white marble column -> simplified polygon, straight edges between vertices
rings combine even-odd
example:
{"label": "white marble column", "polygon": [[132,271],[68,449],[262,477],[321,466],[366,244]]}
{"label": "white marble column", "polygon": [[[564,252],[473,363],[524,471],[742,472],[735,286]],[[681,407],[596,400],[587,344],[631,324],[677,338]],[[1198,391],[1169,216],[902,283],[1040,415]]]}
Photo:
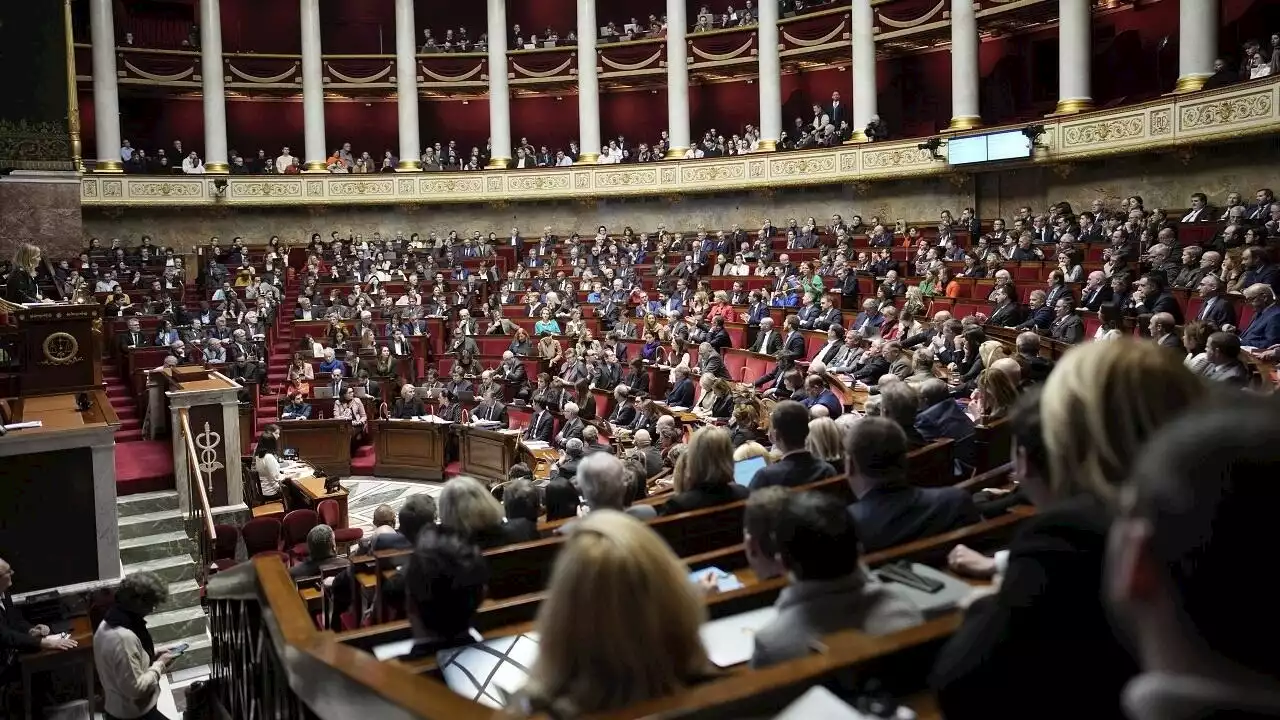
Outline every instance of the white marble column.
{"label": "white marble column", "polygon": [[487,167],[491,169],[505,169],[512,158],[510,119],[510,101],[507,56],[508,32],[506,20],[506,0],[488,0],[487,5],[490,139],[491,148],[490,159]]}
{"label": "white marble column", "polygon": [[419,134],[419,123],[417,83],[416,36],[413,0],[395,0],[396,26],[396,65],[399,148],[400,160],[397,167],[397,172],[413,172],[421,169],[421,150]]}
{"label": "white marble column", "polygon": [[201,69],[202,79],[205,149],[204,165],[206,173],[226,173],[230,172],[226,120],[226,101],[223,69],[220,0],[200,0]]}
{"label": "white marble column", "polygon": [[979,99],[978,37],[974,0],[951,0],[952,119],[949,130],[963,130],[979,126],[981,122]]}
{"label": "white marble column", "polygon": [[322,66],[319,0],[301,0],[300,14],[301,20],[301,31],[304,126],[304,169],[308,172],[326,172],[325,160],[327,156],[324,111],[324,91]]}
{"label": "white marble column", "polygon": [[579,164],[592,164],[597,162],[601,148],[601,140],[597,46],[598,27],[595,0],[577,0],[577,52],[579,123]]}
{"label": "white marble column", "polygon": [[114,21],[113,16],[113,0],[90,0],[94,107],[97,159],[94,171],[118,173],[123,171],[120,154],[121,138]]}
{"label": "white marble column", "polygon": [[668,128],[670,146],[666,154],[667,159],[683,158],[690,146],[689,89],[688,50],[686,39],[688,28],[685,0],[666,0],[667,16],[666,51],[667,72]]}
{"label": "white marble column", "polygon": [[781,81],[778,22],[779,18],[779,5],[776,0],[759,2],[758,27],[758,68],[760,151],[775,151],[782,130]]}
{"label": "white marble column", "polygon": [[1217,54],[1216,50],[1219,22],[1217,0],[1179,0],[1179,76],[1174,92],[1179,93],[1193,92],[1202,88],[1205,82],[1213,73],[1213,64]]}
{"label": "white marble column", "polygon": [[851,12],[851,33],[853,81],[852,106],[852,141],[866,141],[865,129],[873,117],[877,115],[877,89],[876,58],[873,33],[874,15],[870,0],[853,0]]}
{"label": "white marble column", "polygon": [[1091,94],[1091,0],[1059,0],[1059,99],[1054,114],[1071,114],[1093,109]]}

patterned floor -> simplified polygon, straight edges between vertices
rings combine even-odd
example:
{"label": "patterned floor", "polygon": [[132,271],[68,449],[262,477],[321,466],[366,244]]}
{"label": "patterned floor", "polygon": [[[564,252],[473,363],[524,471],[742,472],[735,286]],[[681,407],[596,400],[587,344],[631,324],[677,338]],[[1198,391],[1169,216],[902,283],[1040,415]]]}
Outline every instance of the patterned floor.
{"label": "patterned floor", "polygon": [[421,493],[425,493],[438,498],[443,484],[423,481],[415,482],[389,480],[371,476],[351,476],[341,482],[349,493],[348,504],[349,526],[353,528],[361,528],[367,533],[373,529],[372,516],[377,506],[384,504],[389,505],[397,511],[408,497]]}

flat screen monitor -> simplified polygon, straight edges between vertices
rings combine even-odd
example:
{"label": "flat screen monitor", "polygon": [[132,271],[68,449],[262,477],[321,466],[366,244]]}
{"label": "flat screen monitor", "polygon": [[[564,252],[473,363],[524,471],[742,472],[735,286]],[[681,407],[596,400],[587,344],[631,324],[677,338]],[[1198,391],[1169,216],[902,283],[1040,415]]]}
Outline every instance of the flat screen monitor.
{"label": "flat screen monitor", "polygon": [[985,134],[952,138],[947,141],[947,159],[949,164],[957,165],[1031,158],[1032,150],[1032,143],[1022,130],[1011,130]]}

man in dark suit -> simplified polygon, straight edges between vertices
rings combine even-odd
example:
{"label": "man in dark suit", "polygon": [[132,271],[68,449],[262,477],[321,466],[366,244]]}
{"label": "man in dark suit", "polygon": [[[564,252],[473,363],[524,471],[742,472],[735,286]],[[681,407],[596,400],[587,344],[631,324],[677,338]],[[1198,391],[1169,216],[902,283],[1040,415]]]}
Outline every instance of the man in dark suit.
{"label": "man in dark suit", "polygon": [[757,471],[749,486],[752,491],[771,486],[799,487],[837,474],[837,470],[825,461],[812,455],[806,448],[805,444],[808,436],[809,410],[798,402],[784,400],[776,405],[770,416],[769,436],[775,449],[781,456],[778,461]]}
{"label": "man in dark suit", "polygon": [[846,472],[857,501],[848,507],[864,549],[871,552],[957,529],[978,522],[981,517],[968,492],[953,487],[923,488],[910,484],[907,468],[907,439],[901,427],[889,418],[866,417],[845,434]]}
{"label": "man in dark suit", "polygon": [[117,343],[118,355],[122,358],[126,358],[130,348],[143,347],[146,343],[145,337],[141,331],[139,320],[132,318],[127,321],[127,331],[120,334]]}
{"label": "man in dark suit", "polygon": [[1031,329],[1046,330],[1051,327],[1054,315],[1052,310],[1046,303],[1046,292],[1037,289],[1031,292],[1028,301],[1028,312],[1023,322],[1017,325],[1015,329]]}
{"label": "man in dark suit", "polygon": [[819,330],[826,330],[831,327],[836,326],[840,326],[842,322],[842,318],[840,310],[834,306],[830,296],[825,295],[821,298],[818,317],[812,323],[813,328]]}
{"label": "man in dark suit", "polygon": [[1232,304],[1222,295],[1224,288],[1222,281],[1216,275],[1206,274],[1200,281],[1197,287],[1203,303],[1196,316],[1197,320],[1209,322],[1220,328],[1229,325],[1237,325],[1237,314]]}
{"label": "man in dark suit", "polygon": [[506,406],[496,398],[492,386],[484,392],[482,400],[471,412],[471,420],[491,421],[498,422],[504,429],[508,424],[508,414]]}
{"label": "man in dark suit", "polygon": [[724,326],[724,315],[717,315],[712,321],[711,326],[706,337],[706,341],[718,353],[727,347],[731,347],[733,342]]}
{"label": "man in dark suit", "polygon": [[699,376],[708,373],[719,378],[732,379],[721,355],[709,342],[703,342],[699,347]]}
{"label": "man in dark suit", "polygon": [[828,416],[833,420],[839,417],[843,412],[843,407],[841,402],[829,388],[829,383],[824,377],[815,374],[806,377],[804,388],[807,396],[802,403],[805,407],[811,409],[816,405],[821,405],[827,408]]}
{"label": "man in dark suit", "polygon": [[1203,193],[1198,192],[1191,195],[1191,205],[1189,211],[1182,217],[1181,222],[1185,223],[1206,222],[1212,222],[1216,220],[1216,214],[1213,209],[1208,205],[1207,196]]}
{"label": "man in dark suit", "polygon": [[827,329],[828,335],[828,342],[816,352],[812,359],[813,362],[822,362],[826,367],[831,367],[836,359],[842,356],[845,342],[845,330],[838,325],[832,325]]}
{"label": "man in dark suit", "polygon": [[996,304],[988,320],[988,324],[1007,327],[1017,326],[1020,322],[1021,314],[1019,306],[1009,297],[1007,289],[998,287],[995,293],[995,300]]}
{"label": "man in dark suit", "polygon": [[1103,272],[1098,269],[1090,273],[1086,283],[1081,292],[1080,306],[1091,312],[1097,312],[1100,307],[1111,299],[1113,291]]}
{"label": "man in dark suit", "polygon": [[1167,290],[1167,275],[1164,271],[1154,270],[1139,278],[1136,284],[1137,291],[1142,293],[1142,302],[1139,308],[1139,314],[1154,314],[1166,313],[1173,317],[1175,325],[1181,325],[1183,321],[1182,311],[1176,299]]}
{"label": "man in dark suit", "polygon": [[1149,323],[1149,330],[1151,338],[1160,346],[1180,354],[1185,354],[1185,347],[1176,330],[1176,323],[1170,313],[1157,313],[1151,316]]}
{"label": "man in dark suit", "polygon": [[553,437],[554,419],[546,407],[543,400],[540,396],[535,396],[532,402],[534,413],[522,435],[523,439],[550,443]]}
{"label": "man in dark suit", "polygon": [[801,358],[805,356],[805,350],[806,342],[804,337],[800,331],[800,322],[797,316],[793,315],[789,315],[784,322],[784,334],[782,351],[795,358]]}
{"label": "man in dark suit", "polygon": [[767,317],[762,319],[754,342],[749,349],[750,352],[771,355],[775,355],[782,347],[782,335],[773,329],[773,320]]}
{"label": "man in dark suit", "polygon": [[19,654],[34,653],[43,650],[70,650],[78,645],[73,639],[50,635],[50,627],[43,625],[32,625],[26,621],[20,609],[14,604],[9,592],[12,585],[13,570],[5,560],[0,559],[0,688],[21,678],[18,658]]}
{"label": "man in dark suit", "polygon": [[675,384],[667,394],[665,398],[666,405],[670,407],[677,407],[691,408],[694,404],[694,385],[690,377],[690,369],[681,367],[675,371],[677,380]]}
{"label": "man in dark suit", "polygon": [[824,111],[828,118],[829,124],[839,128],[841,123],[849,120],[848,108],[841,102],[840,92],[833,92],[831,98],[831,102]]}
{"label": "man in dark suit", "polygon": [[862,303],[863,310],[856,317],[850,329],[866,337],[873,337],[878,336],[880,328],[884,322],[884,318],[879,309],[879,302],[873,298],[868,298]]}

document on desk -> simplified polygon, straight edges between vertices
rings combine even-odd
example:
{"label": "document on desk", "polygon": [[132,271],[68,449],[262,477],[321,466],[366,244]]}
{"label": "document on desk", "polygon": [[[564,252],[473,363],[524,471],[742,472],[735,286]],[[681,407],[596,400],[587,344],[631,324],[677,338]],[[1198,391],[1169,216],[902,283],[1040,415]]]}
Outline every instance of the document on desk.
{"label": "document on desk", "polygon": [[826,720],[875,720],[872,716],[868,716],[846,703],[825,687],[819,685],[811,688],[785,708],[773,720],[809,720],[813,718],[822,718]]}
{"label": "document on desk", "polygon": [[526,440],[523,443],[525,447],[531,450],[538,450],[550,448],[550,444],[544,441]]}
{"label": "document on desk", "polygon": [[13,430],[41,428],[43,424],[41,420],[33,420],[35,421],[30,421],[14,423],[4,425],[5,431]]}
{"label": "document on desk", "polygon": [[777,610],[771,606],[707,622],[700,627],[699,634],[710,661],[718,667],[725,668],[744,663],[750,659],[754,651],[754,638],[756,633],[777,618]]}
{"label": "document on desk", "polygon": [[446,424],[444,425],[452,424],[450,420],[433,415],[428,415],[424,416],[420,416],[413,419],[436,424]]}

